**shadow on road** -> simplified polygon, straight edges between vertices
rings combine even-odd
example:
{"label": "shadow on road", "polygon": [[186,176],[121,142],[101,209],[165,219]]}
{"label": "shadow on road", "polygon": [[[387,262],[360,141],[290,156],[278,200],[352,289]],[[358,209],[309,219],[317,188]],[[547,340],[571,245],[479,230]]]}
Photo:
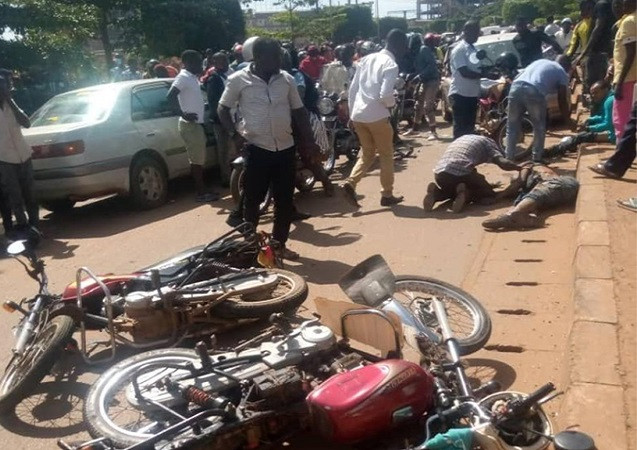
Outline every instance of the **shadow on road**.
{"label": "shadow on road", "polygon": [[[192,182],[188,179],[180,179],[170,183],[169,199],[167,204],[155,209],[145,211],[136,209],[124,198],[114,196],[83,204],[64,214],[46,213],[41,222],[43,231],[49,240],[74,239],[104,237],[113,235],[171,217],[200,206],[193,198]],[[220,204],[227,208],[226,202],[232,202],[224,200],[216,203],[211,203],[211,207],[216,207]],[[63,250],[57,253],[64,254]]]}
{"label": "shadow on road", "polygon": [[294,229],[291,233],[292,239],[305,242],[317,247],[328,247],[345,246],[353,243],[361,239],[362,235],[358,233],[346,232],[341,232],[334,235],[328,232],[336,232],[342,228],[339,226],[335,226],[317,229],[312,224],[305,222],[297,222]]}
{"label": "shadow on road", "polygon": [[509,365],[501,361],[485,358],[466,358],[464,361],[466,365],[466,373],[472,386],[476,388],[481,385],[493,380],[498,381],[501,385],[503,390],[507,390],[515,382],[517,375],[515,369]]}
{"label": "shadow on road", "polygon": [[299,275],[303,276],[308,282],[320,285],[332,285],[337,283],[345,273],[354,267],[339,261],[327,260],[318,260],[302,256],[294,265],[290,264],[285,264],[288,268]]}
{"label": "shadow on road", "polygon": [[76,381],[53,381],[40,383],[34,391],[18,405],[13,413],[0,416],[0,424],[13,433],[23,436],[41,438],[60,438],[81,432],[85,430],[82,411],[83,400],[87,395],[90,385]]}

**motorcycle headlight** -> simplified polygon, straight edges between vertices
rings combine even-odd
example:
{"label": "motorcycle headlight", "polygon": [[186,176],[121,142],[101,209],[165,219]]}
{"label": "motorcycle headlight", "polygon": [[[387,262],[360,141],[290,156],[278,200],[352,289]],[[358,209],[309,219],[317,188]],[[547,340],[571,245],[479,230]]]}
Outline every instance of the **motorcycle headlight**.
{"label": "motorcycle headlight", "polygon": [[318,110],[321,115],[326,115],[331,114],[334,110],[334,103],[331,99],[327,97],[322,97],[319,101],[317,106]]}
{"label": "motorcycle headlight", "polygon": [[400,90],[404,89],[404,88],[406,84],[405,80],[401,77],[398,77],[395,84],[395,89],[400,91]]}

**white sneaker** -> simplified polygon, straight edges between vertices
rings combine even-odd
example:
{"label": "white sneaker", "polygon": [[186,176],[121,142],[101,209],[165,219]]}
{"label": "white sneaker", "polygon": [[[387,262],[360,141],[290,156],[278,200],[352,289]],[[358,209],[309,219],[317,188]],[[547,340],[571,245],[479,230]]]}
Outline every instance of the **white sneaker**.
{"label": "white sneaker", "polygon": [[436,132],[431,132],[429,138],[428,136],[427,140],[430,141],[438,140],[439,138]]}

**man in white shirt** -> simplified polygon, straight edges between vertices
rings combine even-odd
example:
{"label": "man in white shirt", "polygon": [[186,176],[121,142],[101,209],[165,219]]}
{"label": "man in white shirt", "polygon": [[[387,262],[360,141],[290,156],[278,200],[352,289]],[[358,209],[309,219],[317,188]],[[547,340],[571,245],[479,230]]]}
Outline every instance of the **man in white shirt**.
{"label": "man in white shirt", "polygon": [[207,191],[203,178],[203,168],[206,158],[206,137],[204,127],[204,114],[205,104],[197,76],[202,72],[202,58],[199,52],[192,50],[185,50],[181,56],[183,68],[175,79],[167,95],[168,99],[180,115],[178,126],[179,132],[185,144],[191,167],[191,171],[196,187],[196,201],[201,202],[210,202],[220,199],[218,194]]}
{"label": "man in white shirt", "polygon": [[[22,134],[21,127],[30,128],[30,119],[17,105],[11,95],[11,71],[0,69],[0,192],[3,196],[3,202],[0,202],[5,233],[9,237],[13,237],[13,231],[20,234],[14,237],[26,239],[30,234],[41,235],[37,229],[39,222],[39,207],[34,195],[33,184],[32,150],[26,142]],[[11,212],[15,216],[16,222],[14,227],[12,223]]]}
{"label": "man in white shirt", "polygon": [[452,77],[449,90],[449,96],[452,105],[453,125],[453,134],[454,140],[466,134],[475,134],[475,124],[478,107],[478,101],[480,93],[480,81],[482,72],[476,49],[473,44],[477,41],[480,33],[480,25],[474,21],[470,21],[465,24],[463,31],[463,39],[453,48],[450,58],[450,65]]}
{"label": "man in white shirt", "polygon": [[[286,247],[294,211],[293,198],[296,169],[296,155],[295,138],[299,151],[308,157],[320,157],[320,147],[315,143],[308,115],[300,97],[293,76],[281,70],[282,60],[281,47],[277,41],[269,38],[257,38],[252,49],[254,62],[229,77],[217,111],[222,125],[235,140],[237,148],[245,148],[246,162],[244,177],[244,219],[256,227],[259,221],[259,206],[271,186],[275,205],[273,231],[273,237],[281,246],[276,250],[283,259],[297,260],[299,255]],[[236,131],[230,110],[238,105],[242,115],[242,136]]]}
{"label": "man in white shirt", "polygon": [[337,46],[335,51],[337,60],[324,66],[322,70],[321,78],[320,82],[321,88],[331,94],[335,93],[339,95],[347,91],[355,74],[356,70],[353,65],[353,61],[355,50],[352,44]]}
{"label": "man in white shirt", "polygon": [[568,17],[561,20],[561,29],[554,35],[555,39],[564,52],[568,48],[573,34],[572,29],[572,20]]}
{"label": "man in white shirt", "polygon": [[555,36],[555,35],[560,29],[560,25],[558,21],[554,20],[554,16],[550,16],[545,20],[547,20],[547,24],[545,28],[544,29],[544,33],[548,35],[549,36]]}
{"label": "man in white shirt", "polygon": [[399,74],[399,69],[396,61],[401,59],[407,51],[407,38],[404,32],[394,29],[388,33],[386,46],[384,50],[369,55],[360,60],[349,93],[350,116],[361,144],[361,151],[357,162],[343,187],[347,200],[359,208],[355,190],[356,186],[374,162],[376,153],[378,153],[380,164],[380,179],[382,187],[381,206],[391,206],[402,202],[403,198],[393,196],[394,171],[393,152],[393,129],[390,122],[390,109],[395,105],[394,86]]}

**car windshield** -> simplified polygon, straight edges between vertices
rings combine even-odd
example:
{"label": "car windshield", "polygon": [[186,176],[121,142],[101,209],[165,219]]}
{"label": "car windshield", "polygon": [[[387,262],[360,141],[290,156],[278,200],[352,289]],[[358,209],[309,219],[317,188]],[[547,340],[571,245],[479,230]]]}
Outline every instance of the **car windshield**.
{"label": "car windshield", "polygon": [[519,55],[517,51],[513,45],[513,41],[509,39],[507,40],[502,40],[493,42],[483,43],[477,42],[475,46],[477,50],[485,50],[489,59],[483,61],[482,65],[488,66],[494,65],[498,57],[504,53],[510,52],[516,55],[519,60]]}
{"label": "car windshield", "polygon": [[102,120],[110,111],[114,103],[117,96],[111,84],[59,95],[54,97],[33,114],[31,121],[33,127],[62,124],[85,123],[90,123]]}

